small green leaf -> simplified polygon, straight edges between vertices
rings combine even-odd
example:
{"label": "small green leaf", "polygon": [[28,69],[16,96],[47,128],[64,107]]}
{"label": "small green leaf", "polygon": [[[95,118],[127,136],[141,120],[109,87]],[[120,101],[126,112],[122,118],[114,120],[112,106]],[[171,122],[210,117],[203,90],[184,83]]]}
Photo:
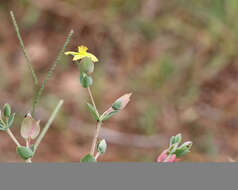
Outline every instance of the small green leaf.
{"label": "small green leaf", "polygon": [[192,142],[190,141],[188,141],[183,144],[178,148],[177,147],[176,151],[173,153],[176,154],[176,157],[180,157],[190,152],[190,150],[192,146]]}
{"label": "small green leaf", "polygon": [[178,149],[173,153],[176,154],[177,159],[178,158],[183,156],[190,152],[188,149]]}
{"label": "small green leaf", "polygon": [[9,118],[8,123],[8,127],[9,129],[12,125],[14,121],[15,115],[15,113],[13,113]]}
{"label": "small green leaf", "polygon": [[97,151],[101,154],[103,155],[106,151],[107,147],[107,143],[106,143],[105,139],[104,139],[100,141],[97,146]]}
{"label": "small green leaf", "polygon": [[118,110],[114,110],[109,113],[105,115],[101,118],[101,121],[103,121],[107,120],[120,111]]}
{"label": "small green leaf", "polygon": [[11,108],[9,104],[5,104],[3,107],[4,115],[6,117],[10,117],[11,113]]}
{"label": "small green leaf", "polygon": [[122,102],[120,101],[116,101],[112,106],[113,109],[116,110],[120,110],[121,106],[122,106]]}
{"label": "small green leaf", "polygon": [[95,110],[94,106],[89,103],[87,103],[89,109],[93,116],[96,120],[97,121],[99,121],[99,117],[96,110]]}
{"label": "small green leaf", "polygon": [[175,136],[172,136],[170,139],[170,148],[175,142]]}
{"label": "small green leaf", "polygon": [[5,131],[6,129],[6,127],[4,125],[0,124],[0,129],[1,131]]}
{"label": "small green leaf", "polygon": [[168,151],[167,154],[173,154],[177,149],[179,144],[177,143],[174,144],[170,146]]}
{"label": "small green leaf", "polygon": [[97,162],[95,158],[90,154],[88,154],[82,158],[80,162]]}
{"label": "small green leaf", "polygon": [[175,137],[175,143],[176,143],[180,144],[182,140],[182,136],[180,132],[179,135],[178,133]]}
{"label": "small green leaf", "polygon": [[18,146],[16,149],[16,150],[18,154],[23,160],[27,160],[28,158],[32,158],[33,156],[33,151],[29,148],[21,146]]}
{"label": "small green leaf", "polygon": [[86,88],[92,85],[93,83],[93,79],[85,73],[81,72],[80,73],[80,82],[82,86],[82,87]]}

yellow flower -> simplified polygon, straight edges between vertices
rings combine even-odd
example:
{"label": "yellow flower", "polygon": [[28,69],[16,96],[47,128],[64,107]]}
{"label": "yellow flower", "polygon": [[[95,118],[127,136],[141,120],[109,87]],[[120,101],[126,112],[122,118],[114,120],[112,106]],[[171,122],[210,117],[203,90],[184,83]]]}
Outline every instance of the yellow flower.
{"label": "yellow flower", "polygon": [[71,51],[65,52],[65,55],[73,55],[74,57],[73,56],[73,61],[75,61],[83,58],[86,57],[90,58],[93,62],[98,62],[98,61],[97,57],[92,54],[87,52],[88,48],[84,46],[78,46],[78,52],[75,52]]}

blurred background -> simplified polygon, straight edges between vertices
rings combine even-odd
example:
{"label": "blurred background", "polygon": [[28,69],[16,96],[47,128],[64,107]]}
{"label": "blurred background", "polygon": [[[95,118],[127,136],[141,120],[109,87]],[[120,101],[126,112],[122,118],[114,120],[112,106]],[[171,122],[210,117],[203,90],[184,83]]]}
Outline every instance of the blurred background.
{"label": "blurred background", "polygon": [[[8,11],[13,10],[17,21],[27,50],[41,83],[46,76],[47,72],[61,48],[70,29],[74,29],[74,35],[67,49],[76,51],[78,45],[84,45],[101,60],[95,64],[94,83],[92,90],[100,113],[104,112],[116,98],[127,92],[133,92],[132,100],[125,110],[105,123],[100,134],[100,138],[106,138],[108,145],[107,153],[98,161],[132,162],[153,162],[162,150],[168,147],[170,136],[181,132],[184,140],[193,140],[192,152],[181,160],[188,162],[226,162],[232,159],[238,159],[238,26],[236,18],[238,18],[238,0],[91,0],[0,0],[0,7],[0,105],[9,102],[17,115],[12,131],[23,144],[19,134],[20,123],[26,113],[31,111],[32,100],[34,93],[32,78],[19,44],[10,16]],[[87,91],[80,86],[78,70],[69,56],[63,56],[52,77],[48,82],[36,112],[36,119],[40,119],[42,127],[59,100],[64,99],[65,103],[58,116],[42,143],[33,161],[44,162],[78,162],[82,156],[88,152],[91,146],[92,136],[95,125],[86,105],[88,98]],[[15,146],[6,133],[0,132],[0,162],[20,162],[15,152]]]}

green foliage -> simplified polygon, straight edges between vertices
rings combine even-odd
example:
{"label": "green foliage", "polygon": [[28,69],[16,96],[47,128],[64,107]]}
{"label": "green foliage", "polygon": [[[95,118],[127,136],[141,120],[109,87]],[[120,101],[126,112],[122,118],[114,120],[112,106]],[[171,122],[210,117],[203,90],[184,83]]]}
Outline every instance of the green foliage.
{"label": "green foliage", "polygon": [[175,136],[172,136],[170,139],[170,145],[168,150],[167,155],[170,155],[175,154],[177,158],[181,157],[190,152],[190,150],[192,146],[192,142],[190,141],[188,141],[184,143],[180,146],[178,145],[181,143],[182,139],[182,135],[180,133]]}
{"label": "green foliage", "polygon": [[115,110],[120,110],[121,106],[122,106],[122,102],[120,101],[115,101],[117,102],[113,103],[112,108]]}
{"label": "green foliage", "polygon": [[90,162],[97,162],[95,158],[90,154],[85,155],[83,158],[82,158],[80,162],[87,162],[85,163]]}
{"label": "green foliage", "polygon": [[82,87],[87,88],[93,84],[93,80],[88,74],[81,72],[80,71],[80,75],[79,79],[80,77],[80,82],[82,86]]}
{"label": "green foliage", "polygon": [[21,146],[18,146],[16,149],[17,152],[20,157],[24,160],[26,160],[33,157],[34,154],[32,150],[29,148]]}
{"label": "green foliage", "polygon": [[14,121],[15,115],[15,113],[14,113],[12,114],[11,114],[7,122],[8,127],[9,129],[12,125]]}
{"label": "green foliage", "polygon": [[9,104],[5,104],[3,107],[4,116],[7,118],[10,117],[11,113],[11,108]]}
{"label": "green foliage", "polygon": [[94,105],[92,105],[89,103],[87,103],[89,109],[96,121],[99,121],[100,120],[99,116],[97,112],[93,106]]}
{"label": "green foliage", "polygon": [[100,120],[103,121],[105,121],[109,119],[114,115],[120,111],[118,110],[113,110],[101,116]]}
{"label": "green foliage", "polygon": [[[5,104],[3,107],[3,116],[4,116],[3,118],[1,114],[0,115],[0,130],[4,131],[10,128],[12,125],[14,121],[15,115],[16,114],[11,112],[11,108],[9,104]],[[1,113],[1,110],[0,112]]]}

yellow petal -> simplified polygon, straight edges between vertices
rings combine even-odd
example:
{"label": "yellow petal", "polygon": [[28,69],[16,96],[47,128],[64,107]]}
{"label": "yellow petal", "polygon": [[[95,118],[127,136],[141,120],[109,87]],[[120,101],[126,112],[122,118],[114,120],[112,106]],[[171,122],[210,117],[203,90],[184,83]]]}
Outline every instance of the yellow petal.
{"label": "yellow petal", "polygon": [[98,62],[98,61],[97,57],[90,53],[86,53],[86,56],[92,59],[93,62]]}
{"label": "yellow petal", "polygon": [[64,53],[66,55],[77,55],[79,53],[77,52],[69,51]]}
{"label": "yellow petal", "polygon": [[87,47],[82,45],[83,46],[78,46],[78,52],[87,52],[88,48]]}
{"label": "yellow petal", "polygon": [[79,55],[75,55],[73,58],[73,61],[75,61],[83,58],[84,57],[86,56]]}

